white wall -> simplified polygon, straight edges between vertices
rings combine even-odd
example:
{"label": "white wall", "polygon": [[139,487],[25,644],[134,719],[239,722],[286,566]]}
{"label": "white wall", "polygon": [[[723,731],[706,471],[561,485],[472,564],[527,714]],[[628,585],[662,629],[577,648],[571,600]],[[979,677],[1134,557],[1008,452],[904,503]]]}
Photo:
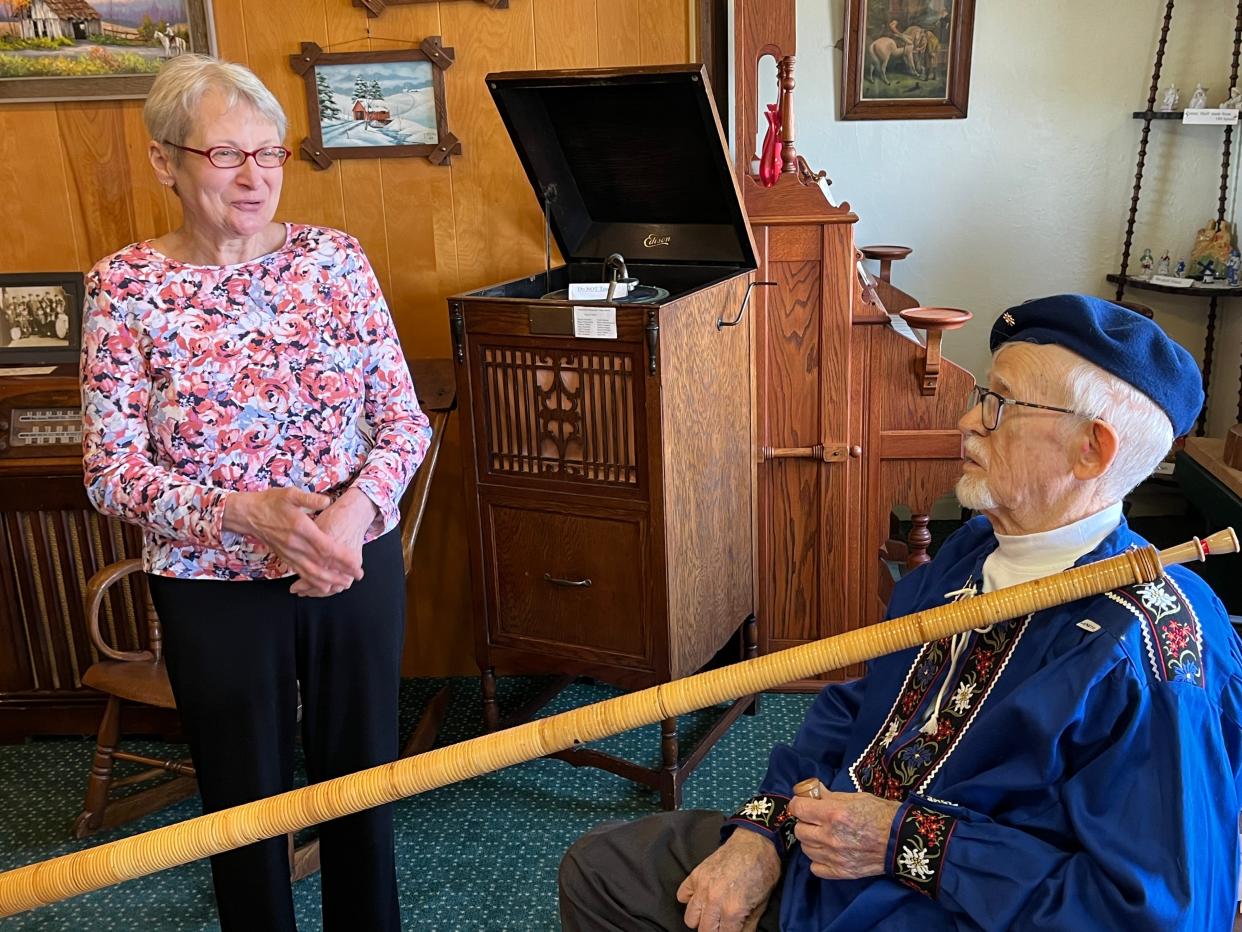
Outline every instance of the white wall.
{"label": "white wall", "polygon": [[[967,120],[911,121],[840,121],[841,52],[833,48],[842,35],[844,0],[798,0],[797,149],[833,180],[833,197],[849,202],[859,216],[857,243],[898,243],[914,247],[914,254],[895,268],[895,283],[929,305],[960,307],[976,313],[970,325],[945,337],[946,355],[981,376],[988,367],[987,335],[998,312],[1029,297],[1072,291],[1114,296],[1104,276],[1119,265],[1142,123],[1130,115],[1145,106],[1164,1],[1160,0],[977,0],[969,112]],[[1147,245],[1157,258],[1168,247],[1174,260],[1188,253],[1196,231],[1216,215],[1223,129],[1153,123],[1131,268]],[[1235,4],[1216,0],[1178,0],[1160,88],[1177,83],[1184,107],[1196,82],[1208,85],[1211,106],[1225,96],[1233,34]],[[1220,435],[1236,421],[1242,342],[1242,298],[1221,302],[1208,433]],[[1202,355],[1208,302],[1131,290],[1126,297],[1153,306],[1159,322],[1198,357]],[[1236,156],[1242,143],[1235,133],[1228,218],[1236,198]]]}

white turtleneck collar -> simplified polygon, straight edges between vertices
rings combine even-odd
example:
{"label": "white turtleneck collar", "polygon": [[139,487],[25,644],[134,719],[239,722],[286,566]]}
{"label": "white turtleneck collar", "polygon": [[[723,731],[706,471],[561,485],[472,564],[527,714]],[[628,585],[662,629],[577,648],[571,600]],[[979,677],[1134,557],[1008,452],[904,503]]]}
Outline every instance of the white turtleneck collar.
{"label": "white turtleneck collar", "polygon": [[1080,558],[1093,550],[1121,524],[1123,506],[1119,502],[1096,513],[1064,526],[1047,531],[1024,535],[1006,535],[994,533],[999,547],[985,559],[983,566],[983,591],[987,592],[1063,571],[1071,566]]}

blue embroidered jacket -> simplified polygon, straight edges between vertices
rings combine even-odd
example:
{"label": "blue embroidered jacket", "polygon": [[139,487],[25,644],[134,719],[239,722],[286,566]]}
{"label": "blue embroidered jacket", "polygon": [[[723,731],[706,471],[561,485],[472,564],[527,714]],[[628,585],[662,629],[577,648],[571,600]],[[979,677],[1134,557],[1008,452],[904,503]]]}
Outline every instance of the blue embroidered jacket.
{"label": "blue embroidered jacket", "polygon": [[[729,822],[769,835],[785,859],[781,916],[782,930],[1083,929],[1230,930],[1238,881],[1242,754],[1242,649],[1221,604],[1197,575],[1177,566],[1162,581],[1083,600],[973,633],[943,696],[934,734],[920,732],[951,665],[948,639],[876,660],[859,681],[822,690],[792,744],[775,747],[759,795]],[[902,803],[891,829],[885,877],[826,882],[813,876],[783,810],[794,783],[813,775],[835,792],[867,791]],[[975,518],[946,542],[935,560],[903,579],[888,607],[892,618],[945,603],[946,595],[982,579],[982,561],[997,546],[987,519]],[[1079,564],[1104,558],[1145,542],[1123,524]]]}

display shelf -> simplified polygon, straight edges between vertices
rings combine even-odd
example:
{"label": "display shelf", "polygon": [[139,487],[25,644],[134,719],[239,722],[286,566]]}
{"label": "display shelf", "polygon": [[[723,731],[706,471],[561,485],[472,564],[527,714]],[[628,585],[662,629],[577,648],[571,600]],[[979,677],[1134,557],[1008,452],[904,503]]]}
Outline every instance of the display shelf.
{"label": "display shelf", "polygon": [[1124,284],[1127,288],[1131,288],[1169,294],[1199,297],[1231,297],[1242,296],[1242,287],[1233,287],[1226,284],[1216,285],[1197,284],[1186,287],[1171,286],[1154,283],[1142,278],[1109,273],[1106,280],[1115,284]]}
{"label": "display shelf", "polygon": [[[1157,111],[1134,111],[1131,116],[1135,119],[1145,119],[1149,118],[1153,120],[1166,121],[1170,121],[1175,120],[1182,123],[1184,111],[1178,110],[1169,112]],[[1221,123],[1192,123],[1184,125],[1210,126],[1219,127],[1233,124]]]}

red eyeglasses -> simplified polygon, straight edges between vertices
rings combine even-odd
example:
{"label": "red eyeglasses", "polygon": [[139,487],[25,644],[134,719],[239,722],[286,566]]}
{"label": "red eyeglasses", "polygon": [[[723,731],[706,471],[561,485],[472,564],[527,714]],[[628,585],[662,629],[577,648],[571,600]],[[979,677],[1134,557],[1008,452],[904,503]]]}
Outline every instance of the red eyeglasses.
{"label": "red eyeglasses", "polygon": [[216,146],[206,150],[202,150],[172,143],[164,139],[164,144],[179,150],[205,156],[213,166],[225,169],[237,168],[243,165],[247,158],[253,158],[257,165],[264,168],[272,168],[281,167],[291,155],[291,151],[282,146],[270,146],[251,151],[247,151],[231,146]]}

